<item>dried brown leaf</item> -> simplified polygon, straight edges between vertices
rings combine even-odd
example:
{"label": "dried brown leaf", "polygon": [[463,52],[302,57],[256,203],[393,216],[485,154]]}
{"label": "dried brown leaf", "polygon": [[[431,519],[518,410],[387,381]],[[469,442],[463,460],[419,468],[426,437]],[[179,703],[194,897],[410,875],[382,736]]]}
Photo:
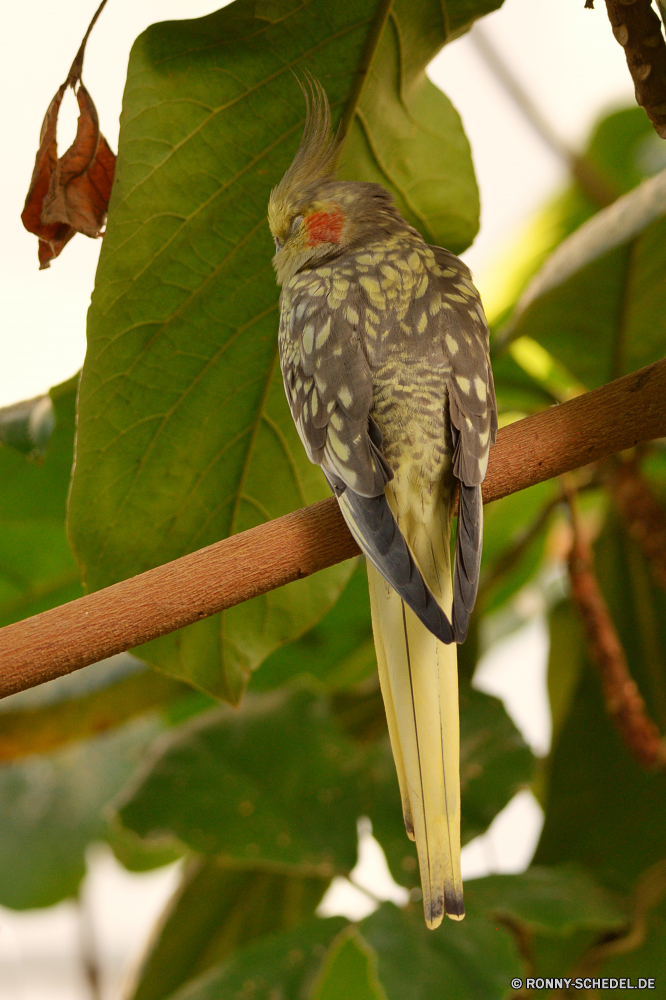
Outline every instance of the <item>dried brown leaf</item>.
{"label": "dried brown leaf", "polygon": [[32,178],[22,217],[24,228],[38,236],[40,269],[48,267],[51,260],[58,256],[68,241],[79,231],[92,238],[100,237],[105,222],[115,168],[115,156],[100,131],[96,108],[86,88],[80,82],[76,96],[80,111],[75,139],[69,149],[59,159],[57,155],[57,118],[66,87],[66,82],[59,89],[47,110]]}
{"label": "dried brown leaf", "polygon": [[[67,77],[48,107],[40,135],[40,141],[29,189],[21,218],[26,229],[40,239],[38,252],[40,269],[49,268],[51,260],[58,256],[69,241],[78,231],[94,239],[101,236],[106,217],[115,168],[115,156],[99,129],[99,122],[94,102],[80,80],[86,44],[91,31],[107,0],[102,0],[89,26]],[[57,154],[57,124],[59,111],[67,86],[76,90],[79,112],[75,141],[60,159]]]}
{"label": "dried brown leaf", "polygon": [[37,153],[30,185],[22,215],[23,224],[28,231],[39,237],[39,259],[40,269],[48,267],[50,260],[58,255],[64,246],[76,232],[71,226],[57,222],[46,225],[42,220],[42,207],[58,163],[56,134],[58,113],[67,85],[63,83],[48,107],[43,123],[40,136],[40,145]]}

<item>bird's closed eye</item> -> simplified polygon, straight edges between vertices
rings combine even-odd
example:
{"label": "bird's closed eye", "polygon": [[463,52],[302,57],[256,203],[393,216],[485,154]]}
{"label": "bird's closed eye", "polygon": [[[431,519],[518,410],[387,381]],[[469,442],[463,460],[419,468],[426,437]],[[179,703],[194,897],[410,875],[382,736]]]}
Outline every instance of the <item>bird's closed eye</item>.
{"label": "bird's closed eye", "polygon": [[[287,236],[287,239],[294,235],[300,227],[303,221],[303,215],[298,215],[291,222]],[[283,247],[284,243],[276,237],[274,239],[276,251],[280,251]]]}

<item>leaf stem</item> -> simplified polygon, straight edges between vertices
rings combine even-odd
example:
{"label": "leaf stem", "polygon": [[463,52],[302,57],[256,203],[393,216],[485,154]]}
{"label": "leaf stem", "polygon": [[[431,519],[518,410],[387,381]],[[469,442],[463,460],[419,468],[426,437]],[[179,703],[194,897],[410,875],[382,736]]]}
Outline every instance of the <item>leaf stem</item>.
{"label": "leaf stem", "polygon": [[108,0],[101,0],[101,1],[85,33],[78,51],[71,66],[67,77],[64,86],[71,86],[73,90],[81,78],[86,45],[93,28]]}
{"label": "leaf stem", "polygon": [[346,104],[340,121],[338,133],[342,144],[346,140],[359,104],[381,37],[388,20],[392,8],[393,0],[379,0],[372,19],[361,55],[359,60]]}

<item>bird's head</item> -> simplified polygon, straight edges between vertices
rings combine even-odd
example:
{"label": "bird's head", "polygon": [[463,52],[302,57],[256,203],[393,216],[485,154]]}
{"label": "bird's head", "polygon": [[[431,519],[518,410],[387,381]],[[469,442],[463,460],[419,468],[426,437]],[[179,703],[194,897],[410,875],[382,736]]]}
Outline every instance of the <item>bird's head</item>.
{"label": "bird's head", "polygon": [[306,121],[301,141],[291,165],[269,199],[268,220],[277,251],[273,260],[279,284],[283,284],[304,267],[311,267],[340,254],[346,249],[362,240],[369,227],[380,225],[382,217],[399,219],[388,194],[380,185],[360,182],[338,182],[335,178],[335,167],[341,148],[341,138],[332,133],[330,111],[325,92],[317,82],[313,80],[309,90],[303,89],[306,102]]}

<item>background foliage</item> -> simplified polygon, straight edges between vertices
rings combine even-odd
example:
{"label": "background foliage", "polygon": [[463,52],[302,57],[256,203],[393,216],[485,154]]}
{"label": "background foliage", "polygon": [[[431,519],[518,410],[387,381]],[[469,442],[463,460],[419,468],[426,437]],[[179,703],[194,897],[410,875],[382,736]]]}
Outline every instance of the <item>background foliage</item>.
{"label": "background foliage", "polygon": [[[0,705],[0,903],[19,909],[46,905],[77,893],[89,841],[105,838],[128,869],[145,870],[184,855],[183,877],[131,994],[134,1000],[201,1000],[226,997],[397,1000],[445,995],[493,1000],[510,996],[513,975],[666,975],[662,945],[666,916],[666,800],[663,774],[643,772],[611,726],[559,562],[566,530],[559,483],[547,482],[488,507],[480,595],[470,639],[461,652],[463,841],[479,835],[520,788],[533,787],[546,813],[534,865],[521,875],[486,877],[466,886],[467,919],[426,932],[418,902],[416,858],[404,831],[376,675],[364,567],[350,561],[135,650]],[[89,319],[89,348],[78,394],[77,460],[72,480],[77,379],[0,414],[0,624],[7,624],[80,595],[109,584],[327,495],[323,479],[301,452],[276,369],[277,298],[265,212],[266,198],[292,157],[302,126],[303,101],[291,70],[314,73],[351,124],[341,175],[382,182],[428,240],[461,252],[478,228],[478,195],[467,141],[455,108],[425,77],[424,68],[437,50],[501,0],[429,0],[332,4],[317,0],[239,0],[207,18],[154,25],[134,43],[125,91],[116,180]],[[522,314],[510,340],[496,336],[494,362],[501,422],[508,422],[651,362],[665,354],[665,221],[662,217],[540,298]],[[634,677],[661,732],[666,732],[666,596],[615,508],[601,468],[584,482],[583,516],[596,545],[598,575]],[[499,701],[472,688],[482,623],[507,631],[520,622],[514,597],[529,585],[550,607],[553,744],[549,757],[536,762]],[[357,818],[368,815],[396,880],[414,890],[406,909],[385,904],[358,925],[315,915],[332,877],[350,872],[356,862]],[[574,181],[534,221],[503,267],[494,328],[500,332],[522,289],[551,251],[600,208]],[[630,108],[605,117],[591,136],[586,156],[619,196],[662,165],[643,112]],[[663,504],[666,495],[666,457],[659,441],[642,456],[642,473]],[[359,100],[358,69],[370,55],[371,71]]]}

